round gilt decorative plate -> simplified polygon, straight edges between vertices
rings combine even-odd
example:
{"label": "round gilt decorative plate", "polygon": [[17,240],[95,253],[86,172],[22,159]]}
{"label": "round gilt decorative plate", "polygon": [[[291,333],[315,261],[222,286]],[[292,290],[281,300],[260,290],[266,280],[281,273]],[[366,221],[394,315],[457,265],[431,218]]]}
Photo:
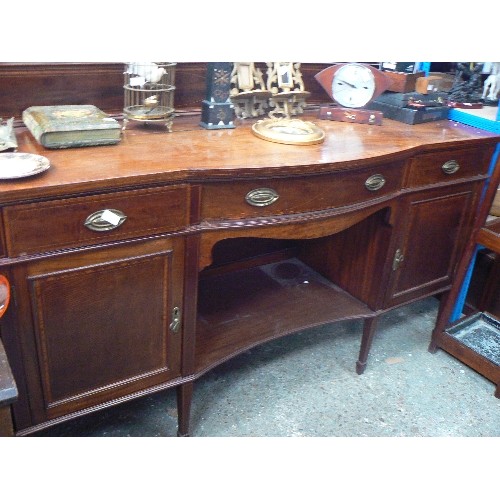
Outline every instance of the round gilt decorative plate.
{"label": "round gilt decorative plate", "polygon": [[26,177],[35,175],[47,170],[50,166],[50,162],[46,157],[34,154],[14,152],[15,153],[0,153],[0,180],[13,179]]}
{"label": "round gilt decorative plate", "polygon": [[311,122],[298,119],[284,118],[277,118],[275,119],[268,119],[260,120],[252,126],[252,132],[259,138],[273,142],[294,145],[306,145],[317,144],[323,142],[325,138],[325,134],[323,130]]}

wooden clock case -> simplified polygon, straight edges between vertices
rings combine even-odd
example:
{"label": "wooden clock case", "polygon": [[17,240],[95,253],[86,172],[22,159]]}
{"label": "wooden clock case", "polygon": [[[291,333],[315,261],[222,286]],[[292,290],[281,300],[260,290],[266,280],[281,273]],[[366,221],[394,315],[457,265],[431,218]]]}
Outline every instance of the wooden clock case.
{"label": "wooden clock case", "polygon": [[[323,119],[347,122],[368,124],[373,125],[381,125],[383,116],[382,112],[366,109],[341,107],[333,105],[320,106],[320,112],[319,117]],[[332,91],[332,85],[334,77],[338,70],[349,63],[344,63],[335,65],[325,68],[314,76],[317,81],[327,93],[330,98],[335,101]],[[374,99],[390,87],[390,79],[381,71],[368,64],[362,64],[371,71],[375,82],[375,90],[372,99]]]}

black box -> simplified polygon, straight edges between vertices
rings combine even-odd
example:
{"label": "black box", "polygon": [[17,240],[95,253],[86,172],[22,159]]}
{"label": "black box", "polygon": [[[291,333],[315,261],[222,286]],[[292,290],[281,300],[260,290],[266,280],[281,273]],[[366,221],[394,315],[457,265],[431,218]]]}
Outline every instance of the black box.
{"label": "black box", "polygon": [[444,92],[438,92],[430,94],[423,94],[416,92],[402,93],[388,92],[384,92],[375,99],[375,101],[401,107],[408,106],[409,103],[414,102],[420,104],[432,106],[438,106],[446,104],[448,97],[448,93]]}
{"label": "black box", "polygon": [[447,119],[449,110],[447,106],[435,107],[427,107],[416,109],[394,106],[389,104],[376,101],[372,101],[368,105],[369,108],[374,110],[383,112],[384,118],[391,119],[412,125],[422,123],[440,120]]}
{"label": "black box", "polygon": [[381,62],[381,70],[389,70],[399,72],[410,73],[414,73],[415,71],[416,62]]}

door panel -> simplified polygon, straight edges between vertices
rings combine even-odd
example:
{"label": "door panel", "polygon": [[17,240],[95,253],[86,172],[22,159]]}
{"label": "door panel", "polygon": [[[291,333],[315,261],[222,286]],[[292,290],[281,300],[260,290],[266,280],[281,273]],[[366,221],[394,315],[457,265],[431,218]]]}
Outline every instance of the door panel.
{"label": "door panel", "polygon": [[180,375],[180,359],[181,333],[170,329],[172,308],[182,304],[183,242],[163,239],[137,245],[124,245],[109,251],[99,250],[49,259],[26,265],[24,269],[25,292],[31,306],[32,328],[23,332],[26,351],[36,353],[36,359],[25,359],[25,363],[31,365],[30,373],[39,373],[39,381],[29,377],[28,384],[33,415],[35,423],[130,394],[164,382]]}
{"label": "door panel", "polygon": [[450,285],[459,254],[469,231],[475,196],[473,190],[468,186],[459,190],[435,193],[410,197],[404,211],[405,217],[399,248],[399,263],[396,256],[391,256],[393,260],[393,282],[389,299],[389,305],[396,305],[443,288]]}

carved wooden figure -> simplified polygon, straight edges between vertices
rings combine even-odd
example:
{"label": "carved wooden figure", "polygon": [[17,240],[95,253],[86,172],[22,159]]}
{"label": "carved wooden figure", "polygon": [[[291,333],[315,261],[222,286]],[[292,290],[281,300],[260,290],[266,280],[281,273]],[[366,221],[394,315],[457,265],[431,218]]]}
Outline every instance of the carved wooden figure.
{"label": "carved wooden figure", "polygon": [[292,116],[302,114],[306,103],[306,98],[310,96],[310,92],[306,91],[304,85],[300,68],[300,63],[284,62],[269,62],[267,73],[267,88],[271,92],[270,105],[273,109],[269,112],[269,116],[273,118],[278,117],[284,117],[289,118]]}
{"label": "carved wooden figure", "polygon": [[272,93],[266,89],[261,70],[255,67],[254,62],[235,62],[233,68],[231,75],[231,93],[230,91],[231,100],[235,106],[235,113],[237,117],[243,119],[256,117],[264,115],[268,106],[268,100]]}

